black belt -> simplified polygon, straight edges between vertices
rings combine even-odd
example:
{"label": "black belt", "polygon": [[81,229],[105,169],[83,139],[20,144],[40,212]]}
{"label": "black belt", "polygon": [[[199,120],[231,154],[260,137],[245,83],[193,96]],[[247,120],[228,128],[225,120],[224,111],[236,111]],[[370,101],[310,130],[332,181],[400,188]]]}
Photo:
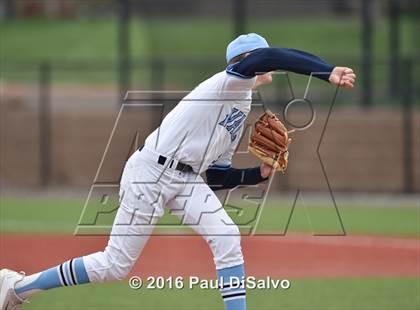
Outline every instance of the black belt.
{"label": "black belt", "polygon": [[[176,170],[184,172],[193,172],[192,166],[184,164],[180,162],[178,162],[175,168]],[[161,155],[160,154],[157,162],[161,165],[165,165],[165,164],[168,159],[167,157]],[[169,168],[172,168],[174,162],[172,159],[169,165]],[[139,149],[139,151],[141,151],[143,147],[142,145]]]}
{"label": "black belt", "polygon": [[[174,169],[184,172],[193,172],[192,166],[184,164],[180,162],[179,161]],[[162,165],[166,165],[165,164],[168,159],[167,157],[161,155],[160,154],[157,162]],[[171,169],[174,163],[174,160],[171,160],[168,167]]]}

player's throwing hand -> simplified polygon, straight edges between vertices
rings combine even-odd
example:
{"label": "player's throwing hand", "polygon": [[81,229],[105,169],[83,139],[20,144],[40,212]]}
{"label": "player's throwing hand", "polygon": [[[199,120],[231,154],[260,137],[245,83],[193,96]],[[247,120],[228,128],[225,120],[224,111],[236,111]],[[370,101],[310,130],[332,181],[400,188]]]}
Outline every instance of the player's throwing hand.
{"label": "player's throwing hand", "polygon": [[329,82],[334,85],[346,88],[353,88],[356,78],[356,76],[352,69],[347,67],[335,67],[331,73],[329,78]]}

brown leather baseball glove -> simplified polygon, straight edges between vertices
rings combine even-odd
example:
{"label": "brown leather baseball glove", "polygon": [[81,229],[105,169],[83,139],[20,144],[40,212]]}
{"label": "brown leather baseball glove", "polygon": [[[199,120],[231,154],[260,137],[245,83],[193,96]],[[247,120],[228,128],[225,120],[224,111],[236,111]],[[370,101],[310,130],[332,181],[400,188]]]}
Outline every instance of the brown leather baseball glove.
{"label": "brown leather baseball glove", "polygon": [[265,163],[271,166],[278,171],[285,171],[288,163],[288,148],[291,140],[288,136],[289,132],[283,124],[277,117],[275,114],[268,110],[260,116],[254,125],[249,146],[248,147],[249,151]]}

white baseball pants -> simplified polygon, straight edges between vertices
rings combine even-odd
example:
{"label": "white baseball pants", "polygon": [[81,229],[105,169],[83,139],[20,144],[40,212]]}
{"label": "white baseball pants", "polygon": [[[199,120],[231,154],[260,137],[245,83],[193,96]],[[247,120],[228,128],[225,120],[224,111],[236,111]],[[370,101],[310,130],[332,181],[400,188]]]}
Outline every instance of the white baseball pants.
{"label": "white baseball pants", "polygon": [[157,163],[159,155],[152,151],[144,148],[140,151],[136,151],[127,162],[122,176],[120,190],[120,206],[116,215],[108,244],[104,251],[95,253],[84,257],[85,267],[91,282],[103,282],[122,279],[126,277],[140,255],[157,221],[164,213],[163,207],[171,208],[173,214],[177,215],[183,224],[188,225],[204,238],[209,245],[213,254],[216,269],[221,269],[243,264],[243,258],[240,243],[240,234],[237,227],[225,211],[214,193],[199,175],[191,172],[182,172],[168,167],[170,160],[166,161],[165,166]]}

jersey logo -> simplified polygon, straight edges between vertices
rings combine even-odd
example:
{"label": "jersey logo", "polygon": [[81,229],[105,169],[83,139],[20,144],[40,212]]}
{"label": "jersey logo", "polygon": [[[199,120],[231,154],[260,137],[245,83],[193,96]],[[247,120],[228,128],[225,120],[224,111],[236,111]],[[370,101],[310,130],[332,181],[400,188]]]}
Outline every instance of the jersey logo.
{"label": "jersey logo", "polygon": [[218,124],[226,128],[228,132],[229,132],[231,137],[231,141],[235,140],[240,129],[242,124],[246,117],[245,113],[240,110],[236,108],[233,108],[231,112],[227,114],[226,115],[224,119],[220,122]]}

